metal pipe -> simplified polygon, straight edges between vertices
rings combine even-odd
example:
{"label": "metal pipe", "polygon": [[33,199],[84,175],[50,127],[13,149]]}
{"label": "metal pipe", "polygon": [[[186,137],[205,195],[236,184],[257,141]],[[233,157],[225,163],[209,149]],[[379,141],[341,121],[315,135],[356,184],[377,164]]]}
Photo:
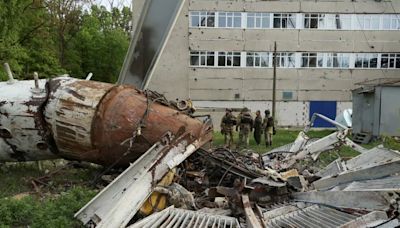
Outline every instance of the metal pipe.
{"label": "metal pipe", "polygon": [[323,115],[318,113],[314,113],[313,115],[314,117],[314,115],[317,116],[322,119],[332,124],[338,128],[344,130],[349,128],[345,126],[327,117]]}
{"label": "metal pipe", "polygon": [[88,81],[90,81],[93,75],[93,74],[91,71],[87,76],[85,80]]}
{"label": "metal pipe", "polygon": [[273,83],[272,106],[272,116],[274,120],[275,122],[276,120],[275,116],[276,114],[276,75],[277,59],[276,61],[277,55],[277,45],[275,40],[274,45],[273,62]]}
{"label": "metal pipe", "polygon": [[37,72],[35,72],[33,73],[35,88],[38,89],[39,89],[39,77]]}
{"label": "metal pipe", "polygon": [[12,72],[8,63],[4,63],[4,67],[9,79],[8,81],[9,83],[13,83],[15,80],[13,76]]}

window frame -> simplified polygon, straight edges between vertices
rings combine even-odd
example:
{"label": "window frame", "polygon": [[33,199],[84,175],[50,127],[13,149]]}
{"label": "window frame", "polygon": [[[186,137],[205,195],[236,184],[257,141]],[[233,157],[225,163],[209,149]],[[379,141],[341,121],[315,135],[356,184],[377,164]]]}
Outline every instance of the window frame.
{"label": "window frame", "polygon": [[[214,67],[215,65],[215,59],[216,57],[215,52],[211,51],[190,51],[189,66],[192,67]],[[198,64],[194,65],[192,59],[193,57],[197,57],[198,59]],[[213,63],[209,65],[209,61]],[[204,64],[202,64],[203,60],[204,58]]]}
{"label": "window frame", "polygon": [[[380,69],[379,63],[380,61],[380,54],[378,53],[355,53],[354,58],[355,63],[354,64],[354,69]],[[377,61],[376,62],[376,67],[371,67],[371,62],[374,56],[376,56]],[[357,65],[358,60],[356,59],[360,58],[361,60],[361,65]]]}
{"label": "window frame", "polygon": [[[248,12],[246,16],[246,27],[244,28],[251,29],[270,29],[271,27],[271,13],[261,12]],[[249,21],[253,21],[253,26],[249,26]],[[257,20],[259,20],[259,26],[257,26]],[[265,22],[264,20],[265,18]],[[265,27],[264,25],[265,23]]]}
{"label": "window frame", "polygon": [[[189,14],[189,28],[217,28],[216,24],[217,20],[216,22],[217,13],[212,11],[190,11]],[[199,23],[197,26],[193,25],[193,17],[197,17],[198,23]],[[209,18],[214,18],[213,22],[213,26],[209,26]],[[205,19],[205,23],[203,26],[203,17]]]}
{"label": "window frame", "polygon": [[[297,26],[297,14],[295,13],[273,13],[272,16],[272,28],[275,29],[298,29]],[[287,22],[291,20],[289,19],[293,19],[293,27],[288,27],[287,26],[289,23]],[[279,27],[275,27],[275,20],[279,20]],[[284,25],[284,20],[286,20],[286,26],[286,27],[282,26]]]}
{"label": "window frame", "polygon": [[[241,56],[241,52],[237,51],[218,51],[217,54],[217,67],[226,68],[224,67],[235,68],[242,67],[241,60],[242,60]],[[224,65],[220,65],[220,59],[221,59],[224,58]],[[235,59],[238,60],[239,64],[240,65],[235,65]],[[230,64],[228,64],[229,59],[231,59],[230,62]]]}
{"label": "window frame", "polygon": [[[301,64],[300,68],[317,68],[318,66],[318,53],[314,52],[305,52],[301,53]],[[313,65],[310,64],[313,63]]]}
{"label": "window frame", "polygon": [[[296,68],[296,56],[295,52],[277,52],[276,55],[276,67],[279,68]],[[272,62],[274,57],[272,52]],[[294,61],[289,61],[292,59]],[[283,61],[283,66],[282,63],[282,59]]]}
{"label": "window frame", "polygon": [[[384,69],[388,70],[393,69],[400,69],[400,53],[383,53],[381,54],[380,65],[380,69]],[[387,67],[384,66],[384,60],[387,59]],[[393,60],[393,66],[389,66],[391,65],[391,60]]]}
{"label": "window frame", "polygon": [[[266,52],[246,52],[246,66],[244,67],[261,68],[271,68],[270,62],[271,54],[272,53]],[[249,65],[249,59],[251,59],[251,65]],[[262,64],[263,62],[267,64],[264,65]],[[264,57],[264,62],[263,60]]]}

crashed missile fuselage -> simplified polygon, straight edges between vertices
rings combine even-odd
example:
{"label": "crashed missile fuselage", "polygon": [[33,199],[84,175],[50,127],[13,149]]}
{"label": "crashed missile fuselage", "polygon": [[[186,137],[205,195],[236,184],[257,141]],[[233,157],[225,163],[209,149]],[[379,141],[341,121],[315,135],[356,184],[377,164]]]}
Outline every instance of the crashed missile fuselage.
{"label": "crashed missile fuselage", "polygon": [[170,106],[163,97],[150,91],[142,91],[130,86],[109,84],[66,77],[61,77],[49,80],[13,81],[0,83],[0,161],[28,161],[61,158],[91,162],[103,165],[109,165],[116,162],[120,165],[125,165],[135,160],[167,134],[171,134],[177,137],[185,133],[190,135],[193,141],[201,136],[211,141],[212,135],[212,126],[210,122],[198,120]]}

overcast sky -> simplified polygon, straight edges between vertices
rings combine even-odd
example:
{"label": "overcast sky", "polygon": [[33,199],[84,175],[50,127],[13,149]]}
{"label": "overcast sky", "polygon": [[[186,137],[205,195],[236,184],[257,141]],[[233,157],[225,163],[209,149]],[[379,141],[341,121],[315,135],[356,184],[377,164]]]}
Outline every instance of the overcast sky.
{"label": "overcast sky", "polygon": [[126,6],[130,7],[132,3],[132,0],[95,0],[96,3],[100,5],[103,5],[109,9],[111,4],[109,3],[113,3],[113,6],[121,8],[122,6]]}

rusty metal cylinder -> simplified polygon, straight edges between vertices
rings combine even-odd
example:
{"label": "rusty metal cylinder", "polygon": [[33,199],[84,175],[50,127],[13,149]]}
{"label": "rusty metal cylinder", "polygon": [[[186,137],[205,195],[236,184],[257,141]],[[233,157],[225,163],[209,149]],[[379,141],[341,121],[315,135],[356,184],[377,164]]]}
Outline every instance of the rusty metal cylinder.
{"label": "rusty metal cylinder", "polygon": [[149,93],[138,90],[131,86],[117,86],[112,84],[83,80],[67,77],[60,77],[48,81],[42,80],[35,80],[40,89],[36,88],[35,81],[28,81],[16,82],[16,84],[0,83],[0,138],[0,161],[21,161],[51,159],[58,157],[74,160],[85,161],[103,165],[110,165],[117,161],[119,165],[126,165],[135,160],[145,152],[155,143],[159,141],[168,133],[178,137],[184,134],[194,140],[204,135],[211,140],[212,125],[191,117],[161,102],[160,97],[154,97],[155,93]]}
{"label": "rusty metal cylinder", "polygon": [[53,134],[60,156],[69,159],[87,161],[108,166],[117,160],[121,160],[119,164],[124,165],[137,159],[168,132],[178,136],[187,132],[195,138],[200,136],[204,130],[204,124],[200,121],[184,114],[168,106],[159,103],[149,98],[141,91],[131,86],[116,86],[111,84],[67,78],[61,78],[50,81],[49,86],[50,94],[45,113],[46,121]]}

